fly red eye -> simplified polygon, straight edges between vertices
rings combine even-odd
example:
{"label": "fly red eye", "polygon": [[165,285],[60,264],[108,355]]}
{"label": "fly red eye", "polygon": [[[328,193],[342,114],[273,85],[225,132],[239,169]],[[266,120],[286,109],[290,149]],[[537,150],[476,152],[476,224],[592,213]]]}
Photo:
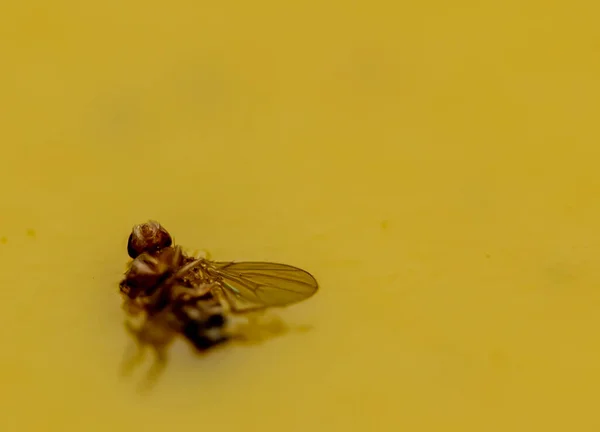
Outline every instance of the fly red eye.
{"label": "fly red eye", "polygon": [[169,233],[157,222],[152,221],[134,226],[128,240],[127,249],[129,256],[134,259],[142,253],[152,253],[168,247],[172,245],[172,239]]}
{"label": "fly red eye", "polygon": [[135,259],[139,254],[134,246],[134,240],[133,233],[129,235],[127,246],[128,255],[132,258]]}

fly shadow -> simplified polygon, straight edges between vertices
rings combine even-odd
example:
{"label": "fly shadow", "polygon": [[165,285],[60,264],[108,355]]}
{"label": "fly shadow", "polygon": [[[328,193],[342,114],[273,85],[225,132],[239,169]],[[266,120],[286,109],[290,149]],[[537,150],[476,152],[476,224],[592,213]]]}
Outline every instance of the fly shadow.
{"label": "fly shadow", "polygon": [[273,339],[292,333],[306,333],[313,329],[307,325],[293,325],[288,323],[272,311],[254,311],[242,315],[229,317],[227,325],[224,331],[225,337],[220,341],[209,346],[202,347],[192,343],[186,338],[157,322],[153,321],[145,321],[141,324],[128,319],[123,323],[133,342],[125,350],[121,364],[120,373],[123,378],[128,378],[146,362],[149,353],[152,357],[151,364],[139,383],[138,391],[145,392],[152,390],[158,382],[168,366],[169,360],[169,351],[178,338],[186,341],[192,355],[203,357],[215,352],[236,346],[246,346],[259,345]]}

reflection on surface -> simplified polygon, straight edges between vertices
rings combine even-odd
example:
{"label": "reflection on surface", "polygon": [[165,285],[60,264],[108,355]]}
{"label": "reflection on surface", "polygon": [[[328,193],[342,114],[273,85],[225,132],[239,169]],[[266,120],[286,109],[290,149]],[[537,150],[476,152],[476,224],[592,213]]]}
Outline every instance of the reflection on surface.
{"label": "reflection on surface", "polygon": [[[124,326],[134,342],[125,351],[121,366],[121,376],[125,378],[130,377],[136,368],[141,367],[146,359],[146,354],[151,351],[153,358],[152,363],[139,385],[139,391],[147,391],[152,389],[168,365],[168,351],[179,335],[172,331],[159,320],[145,320],[136,322],[131,317],[124,321]],[[264,310],[251,312],[241,315],[230,316],[226,332],[228,340],[203,351],[194,348],[192,344],[188,343],[191,350],[198,356],[210,355],[213,351],[224,348],[229,345],[256,345],[292,332],[299,332],[303,333],[311,330],[311,326],[305,325],[291,325],[271,311]]]}

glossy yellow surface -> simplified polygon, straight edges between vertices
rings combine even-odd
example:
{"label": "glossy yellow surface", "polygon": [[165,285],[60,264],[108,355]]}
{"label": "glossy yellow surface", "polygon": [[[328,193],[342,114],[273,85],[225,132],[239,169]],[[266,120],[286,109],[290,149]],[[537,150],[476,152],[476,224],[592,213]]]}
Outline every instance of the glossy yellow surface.
{"label": "glossy yellow surface", "polygon": [[[600,141],[600,34],[598,1],[325,2],[77,1],[4,2],[0,7],[0,138],[2,145],[0,180],[0,431],[401,431],[597,431],[600,378]],[[152,218],[161,221],[185,247],[208,249],[217,260],[277,260],[312,271],[322,285],[317,296],[276,314],[294,330],[250,345],[234,344],[199,358],[180,342],[171,349],[168,366],[151,387],[141,390],[151,358],[124,377],[121,362],[133,343],[125,332],[116,285],[127,262],[125,242],[132,225]]]}

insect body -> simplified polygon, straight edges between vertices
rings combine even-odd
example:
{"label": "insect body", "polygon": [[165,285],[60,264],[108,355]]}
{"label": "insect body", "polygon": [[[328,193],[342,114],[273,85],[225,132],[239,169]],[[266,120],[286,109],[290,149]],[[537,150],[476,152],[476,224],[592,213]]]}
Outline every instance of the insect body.
{"label": "insect body", "polygon": [[166,326],[173,332],[182,334],[199,349],[205,349],[226,339],[223,329],[227,321],[227,312],[240,313],[278,306],[286,306],[303,300],[313,295],[319,287],[314,277],[304,270],[289,265],[266,262],[218,262],[186,255],[179,246],[173,246],[172,236],[157,222],[150,221],[134,227],[128,241],[128,254],[133,260],[119,287],[126,298],[126,306],[132,314],[143,313],[148,319]]}

